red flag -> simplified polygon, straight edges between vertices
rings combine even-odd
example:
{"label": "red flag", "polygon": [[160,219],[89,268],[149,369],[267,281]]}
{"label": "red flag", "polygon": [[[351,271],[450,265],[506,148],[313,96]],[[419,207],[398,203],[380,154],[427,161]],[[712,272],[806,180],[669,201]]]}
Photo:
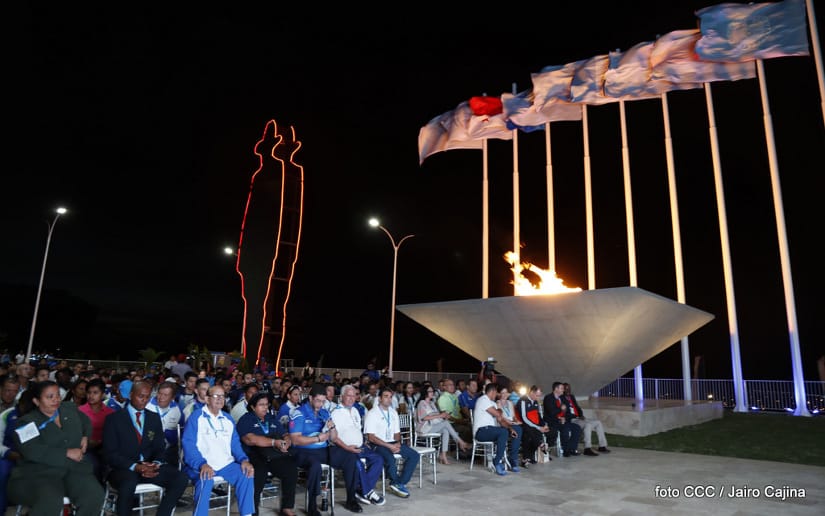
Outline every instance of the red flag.
{"label": "red flag", "polygon": [[477,116],[485,116],[483,115],[491,116],[501,114],[503,110],[501,99],[499,97],[483,96],[470,97],[469,103],[473,114]]}

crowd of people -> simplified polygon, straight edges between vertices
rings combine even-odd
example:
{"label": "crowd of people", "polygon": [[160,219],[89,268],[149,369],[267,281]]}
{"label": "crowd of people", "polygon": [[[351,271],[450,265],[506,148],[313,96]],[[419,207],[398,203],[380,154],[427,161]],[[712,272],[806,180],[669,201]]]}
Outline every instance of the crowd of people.
{"label": "crowd of people", "polygon": [[[319,378],[309,365],[299,372],[249,371],[225,368],[194,370],[183,356],[156,368],[124,370],[97,369],[90,363],[0,363],[0,515],[10,503],[29,506],[34,514],[55,514],[61,510],[64,496],[70,499],[78,516],[99,514],[107,485],[117,491],[116,513],[126,515],[132,512],[137,484],[154,483],[165,489],[156,514],[167,516],[181,503],[191,503],[194,516],[206,516],[211,495],[222,488],[214,481],[229,482],[240,515],[258,514],[261,495],[271,476],[280,480],[280,514],[294,516],[297,480],[304,477],[308,496],[307,513],[314,516],[326,509],[323,465],[342,471],[346,492],[345,509],[362,513],[362,505],[384,505],[385,499],[374,489],[383,471],[393,494],[404,499],[411,497],[407,485],[421,460],[411,440],[402,438],[401,414],[408,414],[417,433],[439,436],[438,461],[449,466],[448,452],[451,446],[466,460],[474,440],[496,443],[492,466],[498,475],[517,473],[535,463],[540,452],[560,435],[564,457],[578,456],[579,439],[584,435],[586,456],[609,452],[601,422],[585,417],[568,384],[556,382],[547,396],[535,385],[521,393],[481,372],[477,378],[394,382],[370,363],[361,375],[348,379],[339,372]],[[598,453],[591,448],[591,432],[598,434]],[[191,502],[182,500],[187,487],[194,486]]]}

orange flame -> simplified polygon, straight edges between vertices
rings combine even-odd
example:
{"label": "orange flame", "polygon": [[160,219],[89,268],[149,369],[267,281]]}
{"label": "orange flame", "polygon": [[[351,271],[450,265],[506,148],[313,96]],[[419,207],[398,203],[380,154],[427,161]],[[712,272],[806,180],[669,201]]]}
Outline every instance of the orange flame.
{"label": "orange flame", "polygon": [[518,257],[514,252],[509,251],[504,255],[504,259],[511,265],[511,269],[514,273],[515,280],[510,283],[515,285],[515,296],[545,295],[572,292],[580,292],[581,288],[566,287],[561,279],[556,275],[555,271],[545,270],[533,264],[526,262],[519,262]]}

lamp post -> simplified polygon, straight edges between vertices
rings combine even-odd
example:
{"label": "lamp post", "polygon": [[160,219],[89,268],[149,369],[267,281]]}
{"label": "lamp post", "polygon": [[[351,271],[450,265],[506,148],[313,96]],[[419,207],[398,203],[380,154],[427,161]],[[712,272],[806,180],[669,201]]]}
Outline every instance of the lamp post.
{"label": "lamp post", "polygon": [[390,343],[388,369],[389,376],[392,377],[393,371],[394,330],[395,318],[396,292],[397,269],[398,253],[399,248],[406,239],[411,238],[416,235],[407,235],[400,239],[397,243],[389,231],[384,227],[380,223],[376,218],[369,219],[369,225],[381,229],[389,238],[393,247],[394,252],[393,265],[392,300],[391,302]]}
{"label": "lamp post", "polygon": [[31,356],[34,336],[38,312],[45,272],[49,249],[53,231],[56,224],[60,216],[68,212],[65,207],[59,207],[55,210],[56,214],[51,224],[47,222],[48,226],[48,233],[38,288],[31,327],[25,363],[29,362]]}

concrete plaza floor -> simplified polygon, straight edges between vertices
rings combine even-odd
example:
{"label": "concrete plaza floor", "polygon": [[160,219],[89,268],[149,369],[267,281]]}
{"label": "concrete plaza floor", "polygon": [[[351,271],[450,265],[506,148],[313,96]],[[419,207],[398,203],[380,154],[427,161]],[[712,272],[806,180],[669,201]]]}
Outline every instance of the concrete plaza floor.
{"label": "concrete plaza floor", "polygon": [[[825,467],[700,455],[619,448],[612,448],[612,453],[593,457],[554,458],[550,463],[534,465],[519,473],[500,477],[477,465],[470,472],[468,460],[437,468],[437,485],[432,484],[431,468],[425,468],[423,488],[419,489],[417,474],[409,485],[411,498],[402,499],[388,492],[385,506],[364,506],[363,514],[424,515],[534,514],[599,515],[683,514],[688,515],[825,515]],[[343,507],[345,495],[341,481],[337,478],[335,513],[343,515],[352,514]],[[304,486],[299,485],[296,497],[296,513],[304,514]],[[262,505],[261,515],[277,513],[278,500],[269,500]],[[177,516],[189,516],[192,511],[176,510]],[[238,514],[233,502],[232,513]],[[775,497],[784,493],[787,498]]]}

